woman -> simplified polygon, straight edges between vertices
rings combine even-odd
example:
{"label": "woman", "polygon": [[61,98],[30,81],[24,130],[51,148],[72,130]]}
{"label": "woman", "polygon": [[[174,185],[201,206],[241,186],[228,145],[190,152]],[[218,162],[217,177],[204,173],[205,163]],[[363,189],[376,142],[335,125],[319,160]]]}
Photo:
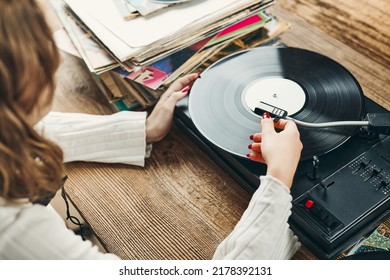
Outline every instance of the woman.
{"label": "woman", "polygon": [[[174,107],[178,101],[186,95],[190,85],[199,75],[192,74],[179,79],[164,93],[149,117],[143,112],[122,112],[107,116],[50,112],[55,86],[54,74],[59,64],[59,55],[43,14],[34,0],[0,0],[0,187],[0,259],[117,259],[116,255],[100,253],[89,241],[85,242],[65,227],[64,221],[53,211],[37,203],[49,193],[55,193],[61,185],[64,173],[63,162],[78,160],[127,163],[143,166],[145,157],[149,155],[151,148],[148,144],[162,139],[168,132],[171,126]],[[289,228],[287,222],[291,205],[291,198],[289,191],[302,147],[296,127],[294,123],[282,120],[276,124],[283,132],[275,133],[273,121],[266,115],[261,124],[263,132],[253,136],[252,154],[247,155],[253,160],[268,164],[267,176],[262,176],[260,188],[254,195],[246,211],[234,230],[217,249],[214,258],[260,258],[271,259],[290,258],[299,245]]]}

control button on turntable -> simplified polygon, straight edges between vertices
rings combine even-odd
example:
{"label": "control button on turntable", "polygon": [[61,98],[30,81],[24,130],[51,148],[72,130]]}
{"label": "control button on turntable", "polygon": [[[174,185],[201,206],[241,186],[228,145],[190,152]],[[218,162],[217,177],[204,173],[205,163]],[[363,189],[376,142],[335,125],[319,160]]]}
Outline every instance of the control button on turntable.
{"label": "control button on turntable", "polygon": [[369,177],[368,177],[363,181],[367,181],[374,177],[379,175],[382,172],[383,168],[381,169],[374,167],[373,166],[371,173]]}
{"label": "control button on turntable", "polygon": [[371,160],[364,161],[364,160],[360,162],[360,166],[363,168],[366,168],[369,164],[371,161]]}
{"label": "control button on turntable", "polygon": [[357,173],[359,170],[364,169],[371,163],[371,160],[363,160],[359,163],[359,167],[352,173]]}
{"label": "control button on turntable", "polygon": [[376,176],[377,175],[381,173],[383,169],[375,168],[372,170],[372,175]]}
{"label": "control button on turntable", "polygon": [[313,207],[314,203],[315,202],[309,199],[305,202],[304,206],[308,209],[311,209]]}
{"label": "control button on turntable", "polygon": [[335,221],[334,220],[331,216],[327,216],[323,221],[325,225],[329,228],[331,228]]}
{"label": "control button on turntable", "polygon": [[309,210],[311,214],[317,217],[318,217],[321,211],[322,211],[317,205],[313,205]]}
{"label": "control button on turntable", "polygon": [[309,199],[307,199],[304,204],[304,207],[309,210],[310,213],[314,216],[323,221],[328,217],[328,213],[316,204],[315,203],[313,200]]}
{"label": "control button on turntable", "polygon": [[328,213],[321,209],[319,209],[321,210],[317,212],[316,215],[320,220],[325,221],[328,217]]}
{"label": "control button on turntable", "polygon": [[390,180],[386,182],[385,180],[381,180],[378,187],[376,188],[376,192],[377,191],[382,188],[386,188],[389,184],[390,186]]}
{"label": "control button on turntable", "polygon": [[381,187],[385,187],[389,185],[390,181],[385,182],[387,181],[383,180],[380,180],[382,181],[380,183]]}

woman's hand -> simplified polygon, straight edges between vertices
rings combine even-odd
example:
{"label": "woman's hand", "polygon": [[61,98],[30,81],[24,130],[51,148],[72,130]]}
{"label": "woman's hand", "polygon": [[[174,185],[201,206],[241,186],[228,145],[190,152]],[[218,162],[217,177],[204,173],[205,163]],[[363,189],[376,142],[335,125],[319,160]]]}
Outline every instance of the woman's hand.
{"label": "woman's hand", "polygon": [[[261,133],[254,134],[252,138],[253,138],[254,143],[248,146],[253,152],[247,155],[253,160],[267,164],[267,175],[270,175],[278,179],[284,183],[290,188],[292,184],[293,179],[300,157],[303,146],[300,140],[300,135],[295,123],[292,121],[282,119],[275,123],[269,116],[268,114],[264,114],[261,123]],[[275,127],[283,131],[277,132],[275,131]]]}
{"label": "woman's hand", "polygon": [[162,95],[150,115],[146,120],[146,143],[156,142],[162,140],[168,133],[171,127],[173,118],[174,109],[177,102],[187,95],[191,84],[200,76],[196,73],[194,74],[190,74],[180,78],[173,82],[166,92]]}

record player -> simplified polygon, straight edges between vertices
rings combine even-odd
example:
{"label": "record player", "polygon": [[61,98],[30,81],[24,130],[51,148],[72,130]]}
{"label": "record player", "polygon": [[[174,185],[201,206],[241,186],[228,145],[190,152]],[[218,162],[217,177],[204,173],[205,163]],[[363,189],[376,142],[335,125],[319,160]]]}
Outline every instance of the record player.
{"label": "record player", "polygon": [[[315,123],[332,122],[341,120],[360,121],[369,113],[374,114],[389,113],[386,109],[364,96],[359,84],[350,72],[335,61],[316,53],[300,49],[279,47],[258,47],[230,55],[216,62],[206,69],[192,87],[190,95],[178,103],[175,113],[176,123],[196,141],[204,151],[234,179],[240,186],[252,193],[259,187],[259,176],[266,173],[266,165],[248,160],[243,154],[248,153],[247,146],[250,142],[248,136],[258,131],[260,116],[256,115],[257,103],[265,100],[266,104],[272,103],[275,108],[287,109],[289,116],[297,120]],[[318,257],[322,259],[334,259],[381,223],[390,214],[390,138],[383,134],[374,133],[355,125],[337,127],[307,128],[298,126],[304,147],[291,190],[293,198],[292,214],[289,221],[290,226],[304,245]]]}

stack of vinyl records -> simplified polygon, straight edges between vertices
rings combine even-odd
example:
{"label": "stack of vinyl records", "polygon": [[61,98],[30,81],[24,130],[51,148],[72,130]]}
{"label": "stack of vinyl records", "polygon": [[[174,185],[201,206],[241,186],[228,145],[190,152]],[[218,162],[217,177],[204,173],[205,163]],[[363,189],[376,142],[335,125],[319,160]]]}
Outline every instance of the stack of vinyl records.
{"label": "stack of vinyl records", "polygon": [[267,8],[273,5],[275,0],[136,0],[52,0],[51,3],[69,36],[101,90],[115,110],[141,110],[153,106],[169,85],[180,76],[193,72],[200,72],[210,63],[236,51],[265,44],[277,44],[279,35],[289,28],[288,24],[269,14]]}

